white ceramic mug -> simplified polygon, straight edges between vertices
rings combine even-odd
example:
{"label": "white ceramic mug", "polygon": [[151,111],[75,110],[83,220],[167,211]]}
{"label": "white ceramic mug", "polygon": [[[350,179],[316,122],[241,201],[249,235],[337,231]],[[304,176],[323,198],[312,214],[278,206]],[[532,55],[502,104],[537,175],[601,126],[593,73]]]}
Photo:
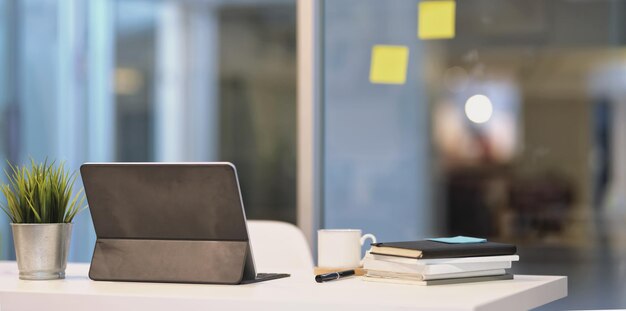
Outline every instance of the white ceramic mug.
{"label": "white ceramic mug", "polygon": [[344,268],[349,269],[359,267],[361,262],[361,247],[368,238],[372,240],[372,243],[376,243],[376,237],[371,234],[362,235],[361,230],[355,229],[323,229],[318,231],[318,266],[326,268]]}

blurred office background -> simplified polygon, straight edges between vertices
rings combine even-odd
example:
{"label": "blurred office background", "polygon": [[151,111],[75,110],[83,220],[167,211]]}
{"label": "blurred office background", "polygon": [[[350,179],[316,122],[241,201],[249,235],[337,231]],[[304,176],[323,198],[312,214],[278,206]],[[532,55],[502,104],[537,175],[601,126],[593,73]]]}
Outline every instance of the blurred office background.
{"label": "blurred office background", "polygon": [[[569,275],[570,296],[543,309],[626,308],[626,132],[626,0],[571,1],[567,0],[466,0],[457,2],[455,38],[425,41],[417,39],[417,0],[320,0],[320,59],[321,151],[321,228],[355,227],[376,234],[380,240],[407,240],[436,235],[472,235],[518,244],[521,257],[515,273]],[[28,158],[65,160],[73,170],[86,161],[232,161],[237,165],[248,217],[296,222],[296,74],[296,0],[90,0],[0,0],[0,158],[23,164]],[[371,84],[368,78],[373,44],[405,45],[410,49],[407,82],[403,85]],[[95,238],[88,212],[77,218],[70,260],[89,261]],[[2,259],[14,259],[8,223],[0,223]]]}
{"label": "blurred office background", "polygon": [[[238,168],[249,218],[269,218],[296,223],[295,191],[296,32],[295,1],[250,1],[54,0],[0,0],[0,120],[2,167],[7,159],[15,163],[25,163],[31,157],[38,161],[47,158],[65,162],[75,171],[86,161],[232,161]],[[85,211],[77,219],[72,243],[70,260],[89,262],[95,238],[89,214]],[[5,222],[2,227],[2,258],[13,258],[10,230]]]}

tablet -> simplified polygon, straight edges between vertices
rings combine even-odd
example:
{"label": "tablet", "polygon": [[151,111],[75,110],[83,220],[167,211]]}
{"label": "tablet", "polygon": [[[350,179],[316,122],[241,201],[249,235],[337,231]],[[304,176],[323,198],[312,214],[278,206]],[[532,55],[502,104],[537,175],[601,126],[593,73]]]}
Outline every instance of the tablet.
{"label": "tablet", "polygon": [[288,276],[284,274],[256,274],[246,226],[246,219],[236,169],[233,164],[224,162],[208,162],[204,163],[87,163],[82,165],[80,170],[97,238],[89,274],[92,280],[121,281],[238,284]]}

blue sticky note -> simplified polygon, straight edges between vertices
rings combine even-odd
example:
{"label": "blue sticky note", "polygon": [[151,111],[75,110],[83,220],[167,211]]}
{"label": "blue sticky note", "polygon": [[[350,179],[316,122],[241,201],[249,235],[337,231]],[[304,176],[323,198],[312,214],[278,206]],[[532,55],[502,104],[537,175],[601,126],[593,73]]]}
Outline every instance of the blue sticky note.
{"label": "blue sticky note", "polygon": [[479,243],[483,243],[487,241],[487,240],[483,238],[479,238],[462,236],[458,236],[454,237],[436,238],[431,238],[427,240],[451,244],[460,244]]}

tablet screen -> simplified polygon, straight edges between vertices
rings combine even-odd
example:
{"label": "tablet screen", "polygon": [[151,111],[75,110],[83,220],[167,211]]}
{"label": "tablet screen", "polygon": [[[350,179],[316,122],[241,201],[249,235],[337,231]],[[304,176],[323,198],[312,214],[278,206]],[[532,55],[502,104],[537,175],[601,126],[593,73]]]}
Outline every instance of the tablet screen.
{"label": "tablet screen", "polygon": [[81,166],[81,174],[96,233],[99,238],[120,239],[204,240],[217,240],[248,241],[245,219],[235,167],[228,163],[178,163],[174,164],[160,163],[94,163]]}

